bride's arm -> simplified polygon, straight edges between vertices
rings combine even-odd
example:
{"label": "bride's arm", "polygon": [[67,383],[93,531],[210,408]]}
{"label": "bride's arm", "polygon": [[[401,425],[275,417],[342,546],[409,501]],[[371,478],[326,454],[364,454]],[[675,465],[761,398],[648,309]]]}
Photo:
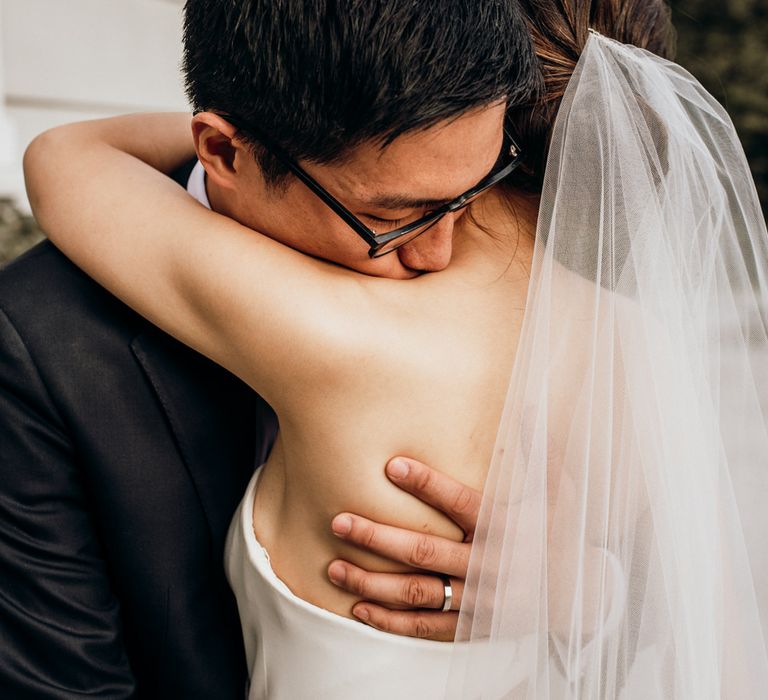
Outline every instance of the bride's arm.
{"label": "bride's arm", "polygon": [[[75,169],[81,170],[77,150],[83,147],[87,149],[101,145],[106,145],[130,155],[160,171],[169,174],[196,156],[192,139],[189,113],[158,113],[130,115],[69,124],[46,131],[35,139],[25,153],[25,169],[31,197],[39,195],[38,165],[35,159],[39,156],[43,162],[38,164],[44,166],[52,177],[70,177]],[[62,139],[68,142],[73,160],[68,162],[59,159],[54,150]],[[44,191],[45,198],[50,193]]]}
{"label": "bride's arm", "polygon": [[279,409],[288,375],[310,389],[313,382],[328,381],[328,373],[344,364],[339,352],[352,352],[351,343],[362,334],[353,326],[367,315],[360,308],[368,302],[354,273],[314,260],[205,208],[156,168],[169,171],[194,155],[188,115],[145,115],[82,123],[57,128],[37,138],[24,157],[29,198],[39,223],[57,247],[97,281],[152,322],[243,378]]}

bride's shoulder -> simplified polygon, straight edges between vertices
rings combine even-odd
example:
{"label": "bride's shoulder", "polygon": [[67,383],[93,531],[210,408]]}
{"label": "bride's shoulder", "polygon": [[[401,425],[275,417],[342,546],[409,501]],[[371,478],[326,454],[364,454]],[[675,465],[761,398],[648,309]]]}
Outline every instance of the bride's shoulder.
{"label": "bride's shoulder", "polygon": [[[551,379],[553,400],[563,411],[568,412],[585,403],[585,396],[591,392],[588,404],[595,406],[600,402],[612,402],[625,391],[629,374],[637,368],[637,349],[650,340],[661,336],[660,323],[644,304],[639,303],[637,291],[629,279],[603,278],[594,271],[590,275],[582,274],[556,263],[548,288],[546,307],[528,309],[533,316],[549,317],[549,375]],[[542,304],[534,298],[533,304]]]}
{"label": "bride's shoulder", "polygon": [[551,271],[545,275],[540,273],[541,280],[540,285],[548,287],[548,297],[553,314],[559,325],[566,327],[573,324],[591,326],[605,334],[615,322],[628,323],[640,320],[647,311],[638,302],[638,292],[631,275],[620,271],[591,269],[587,271],[578,271],[556,260],[551,262]]}

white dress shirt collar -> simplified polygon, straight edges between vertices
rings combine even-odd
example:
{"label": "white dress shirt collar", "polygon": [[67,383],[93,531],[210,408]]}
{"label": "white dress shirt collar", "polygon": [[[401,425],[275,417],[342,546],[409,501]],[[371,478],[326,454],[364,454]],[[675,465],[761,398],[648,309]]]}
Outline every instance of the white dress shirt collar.
{"label": "white dress shirt collar", "polygon": [[211,210],[211,205],[207,194],[206,183],[206,175],[205,170],[199,160],[195,165],[189,177],[187,185],[187,192],[191,195],[207,208]]}

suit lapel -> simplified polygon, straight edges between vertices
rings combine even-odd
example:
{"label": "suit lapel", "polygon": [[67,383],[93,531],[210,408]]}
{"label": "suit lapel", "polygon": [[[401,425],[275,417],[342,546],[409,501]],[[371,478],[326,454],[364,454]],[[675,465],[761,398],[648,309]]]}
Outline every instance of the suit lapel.
{"label": "suit lapel", "polygon": [[256,466],[265,460],[276,433],[276,420],[271,410],[259,396],[230,373],[156,329],[151,328],[135,338],[131,345],[134,356],[141,365],[158,398],[183,461],[196,490],[209,525],[214,542],[223,541],[232,515]]}

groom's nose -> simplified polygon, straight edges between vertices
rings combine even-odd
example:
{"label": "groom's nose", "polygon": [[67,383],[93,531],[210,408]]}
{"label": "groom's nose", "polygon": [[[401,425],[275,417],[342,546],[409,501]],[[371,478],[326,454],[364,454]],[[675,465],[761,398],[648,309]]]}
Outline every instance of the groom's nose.
{"label": "groom's nose", "polygon": [[421,235],[396,250],[402,264],[411,269],[424,272],[433,272],[445,269],[450,262],[452,253],[453,233],[456,214],[451,213],[446,215]]}

